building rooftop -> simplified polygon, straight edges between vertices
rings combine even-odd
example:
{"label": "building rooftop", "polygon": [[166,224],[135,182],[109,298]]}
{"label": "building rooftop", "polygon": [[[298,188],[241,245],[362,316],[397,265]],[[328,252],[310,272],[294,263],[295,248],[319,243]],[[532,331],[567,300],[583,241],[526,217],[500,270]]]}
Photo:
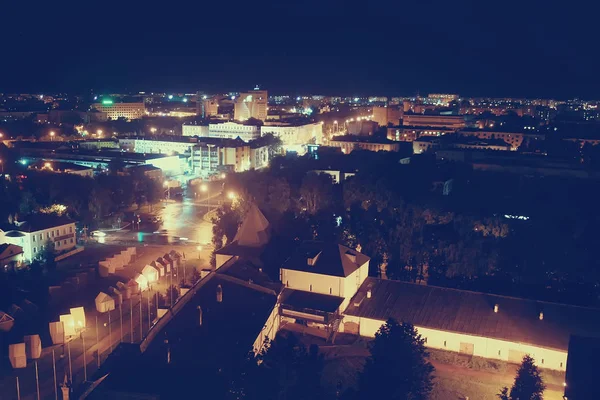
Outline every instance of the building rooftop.
{"label": "building rooftop", "polygon": [[91,167],[82,166],[77,164],[66,162],[41,160],[34,163],[29,166],[30,169],[35,169],[40,170],[45,168],[45,163],[51,163],[51,171],[60,172],[76,171],[91,170]]}
{"label": "building rooftop", "polygon": [[7,223],[3,224],[0,224],[0,230],[6,232],[10,231],[27,232],[34,232],[58,226],[69,224],[75,222],[65,216],[59,216],[52,214],[33,214],[23,220],[11,225]]}
{"label": "building rooftop", "polygon": [[[571,334],[600,337],[600,309],[573,306],[438,287],[420,285],[398,281],[367,278],[346,309],[345,314],[384,321],[391,317],[403,322],[409,322],[416,326],[461,333],[515,342],[532,344],[542,347],[564,351],[568,349]],[[372,292],[371,298],[365,298],[368,290]],[[543,311],[543,320],[539,319],[539,313]],[[499,308],[497,313],[493,312],[496,304]]]}
{"label": "building rooftop", "polygon": [[291,257],[286,261],[282,267],[283,269],[294,270],[326,275],[346,277],[370,260],[369,257],[357,251],[345,246],[337,244],[313,241],[306,241],[299,246]]}

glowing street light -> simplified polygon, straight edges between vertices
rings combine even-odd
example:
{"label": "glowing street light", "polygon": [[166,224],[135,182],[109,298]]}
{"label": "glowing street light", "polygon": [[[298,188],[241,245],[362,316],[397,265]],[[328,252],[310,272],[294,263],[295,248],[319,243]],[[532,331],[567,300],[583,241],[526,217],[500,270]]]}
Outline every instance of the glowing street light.
{"label": "glowing street light", "polygon": [[157,128],[155,127],[151,127],[150,130],[152,133],[156,133],[157,132]]}
{"label": "glowing street light", "polygon": [[50,134],[49,132],[51,139],[52,142],[53,140],[54,135],[55,137],[55,133],[54,131],[50,131]]}
{"label": "glowing street light", "polygon": [[200,188],[202,192],[206,192],[207,193],[206,197],[206,201],[207,213],[209,210],[209,190],[208,185],[204,184],[202,184]]}
{"label": "glowing street light", "polygon": [[221,173],[220,175],[221,179],[225,179],[226,178],[226,174],[225,173]]}
{"label": "glowing street light", "polygon": [[4,133],[0,132],[0,138],[3,138],[3,134]]}
{"label": "glowing street light", "polygon": [[231,200],[235,200],[237,196],[236,195],[234,192],[229,192],[227,195],[227,197]]}

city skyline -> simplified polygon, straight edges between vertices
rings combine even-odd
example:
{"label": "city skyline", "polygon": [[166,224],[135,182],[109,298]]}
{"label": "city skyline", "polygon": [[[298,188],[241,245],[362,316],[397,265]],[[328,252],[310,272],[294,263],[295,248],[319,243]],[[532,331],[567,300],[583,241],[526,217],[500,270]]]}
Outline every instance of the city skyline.
{"label": "city skyline", "polygon": [[[398,5],[378,2],[379,7],[348,3],[345,7],[331,2],[315,4],[305,3],[303,10],[261,3],[244,18],[240,17],[244,8],[232,1],[233,11],[224,22],[209,15],[223,15],[224,10],[218,5],[192,6],[179,10],[156,10],[123,5],[117,9],[91,10],[39,5],[44,10],[31,17],[28,24],[20,24],[26,12],[18,6],[7,12],[15,16],[6,26],[4,55],[11,61],[0,64],[0,76],[7,77],[0,84],[1,92],[64,91],[85,92],[89,91],[188,90],[242,90],[259,84],[273,93],[304,92],[354,96],[370,94],[411,96],[417,93],[449,92],[471,97],[596,98],[600,95],[600,84],[595,75],[599,61],[593,54],[593,36],[584,11],[576,9],[560,10],[549,4],[519,4],[519,12],[513,12],[509,3],[503,6],[459,4]],[[188,14],[198,14],[198,20],[190,19]]]}

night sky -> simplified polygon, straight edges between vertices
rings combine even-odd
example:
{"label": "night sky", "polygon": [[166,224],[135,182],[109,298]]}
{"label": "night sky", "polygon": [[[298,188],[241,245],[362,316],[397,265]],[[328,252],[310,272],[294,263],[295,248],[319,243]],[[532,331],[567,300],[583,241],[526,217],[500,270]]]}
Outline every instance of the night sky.
{"label": "night sky", "polygon": [[15,92],[72,91],[76,92],[142,90],[152,91],[243,90],[259,84],[273,93],[363,95],[409,95],[436,92],[456,92],[466,96],[511,96],[600,99],[600,60],[597,27],[598,5],[580,6],[579,2],[505,1],[414,1],[411,6],[402,1],[274,1],[240,0],[185,3],[178,1],[132,3],[123,1],[78,2],[20,1],[18,5],[2,6],[0,81],[0,91]]}

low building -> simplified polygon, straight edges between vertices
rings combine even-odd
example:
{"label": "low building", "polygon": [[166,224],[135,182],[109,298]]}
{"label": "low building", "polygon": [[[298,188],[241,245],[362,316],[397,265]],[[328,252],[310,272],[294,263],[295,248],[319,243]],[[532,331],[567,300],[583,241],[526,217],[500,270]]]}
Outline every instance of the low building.
{"label": "low building", "polygon": [[146,114],[145,103],[117,103],[110,100],[106,99],[99,103],[92,104],[92,108],[106,114],[107,118],[113,120],[123,118],[128,120],[141,119]]}
{"label": "low building", "polygon": [[72,249],[76,246],[76,232],[75,223],[66,217],[60,217],[50,214],[33,214],[23,221],[18,221],[11,224],[6,224],[0,225],[0,243],[8,243],[21,247],[23,251],[23,259],[29,263],[34,259],[42,252],[47,243],[52,243],[55,251],[60,252],[66,251]]}
{"label": "low building", "polygon": [[24,255],[23,248],[20,246],[8,243],[0,243],[0,272],[6,272],[16,270],[22,266],[24,261]]}
{"label": "low building", "polygon": [[76,164],[75,163],[51,161],[47,160],[41,160],[29,165],[28,169],[56,173],[64,173],[82,176],[87,177],[93,177],[94,173],[93,168]]}
{"label": "low building", "polygon": [[126,171],[131,174],[142,174],[154,180],[161,182],[164,180],[164,175],[161,169],[149,164],[142,165],[136,165],[127,167]]}
{"label": "low building", "polygon": [[519,363],[526,354],[532,355],[539,367],[562,371],[566,369],[570,335],[600,336],[600,309],[596,309],[544,302],[431,286],[426,286],[398,281],[367,278],[344,312],[343,331],[373,337],[379,328],[390,318],[413,324],[425,341],[427,347],[456,352],[462,354]]}
{"label": "low building", "polygon": [[345,135],[341,136],[333,136],[327,144],[328,146],[333,147],[340,148],[344,154],[348,154],[354,150],[359,149],[373,151],[391,151],[398,152],[400,146],[398,142],[391,141],[384,138],[378,138],[371,136],[364,136]]}
{"label": "low building", "polygon": [[79,148],[87,150],[91,150],[114,149],[119,149],[119,141],[116,139],[87,139],[89,140],[80,141],[78,142]]}

